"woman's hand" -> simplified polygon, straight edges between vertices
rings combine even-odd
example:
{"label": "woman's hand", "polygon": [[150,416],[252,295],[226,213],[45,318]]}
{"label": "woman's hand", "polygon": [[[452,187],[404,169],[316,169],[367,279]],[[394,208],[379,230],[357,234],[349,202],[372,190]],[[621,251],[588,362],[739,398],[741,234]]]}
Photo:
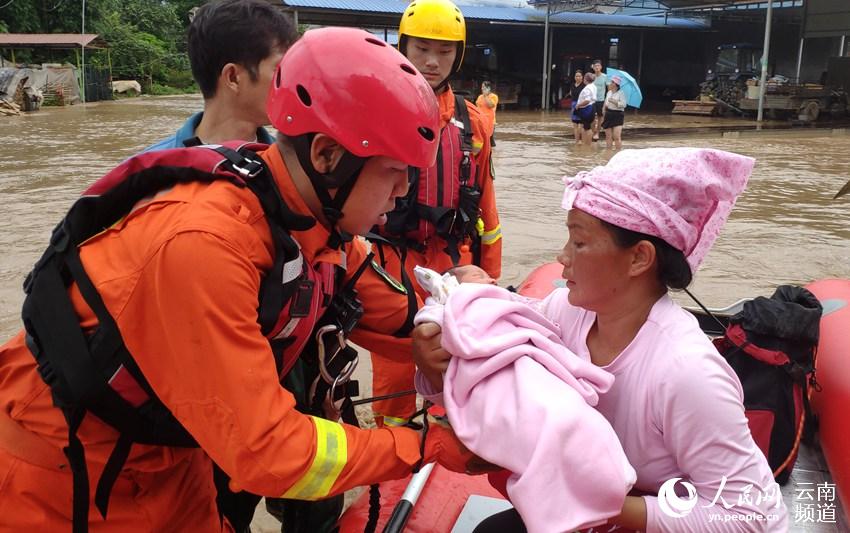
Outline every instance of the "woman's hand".
{"label": "woman's hand", "polygon": [[441,347],[441,328],[437,323],[428,322],[419,325],[412,331],[412,349],[414,362],[425,377],[439,392],[443,390],[443,381],[442,377],[448,366],[451,355]]}
{"label": "woman's hand", "polygon": [[625,500],[620,514],[608,520],[608,524],[616,525],[628,529],[636,531],[642,531],[646,529],[647,523],[647,512],[644,497],[628,495]]}

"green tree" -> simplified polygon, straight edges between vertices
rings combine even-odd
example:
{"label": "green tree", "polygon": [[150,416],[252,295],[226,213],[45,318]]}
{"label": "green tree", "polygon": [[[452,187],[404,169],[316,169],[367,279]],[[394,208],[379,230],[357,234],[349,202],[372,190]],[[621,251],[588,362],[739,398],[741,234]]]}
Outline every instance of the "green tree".
{"label": "green tree", "polygon": [[[111,47],[109,56],[104,52],[87,53],[88,63],[106,68],[110,55],[114,78],[136,79],[150,86],[156,83],[185,88],[192,85],[191,75],[185,50],[185,30],[189,23],[189,11],[194,7],[203,4],[205,0],[85,0],[86,33],[97,33]],[[0,30],[18,33],[49,33],[60,32],[79,33],[82,28],[82,0],[0,0]],[[16,54],[21,60],[34,62],[51,61],[75,61],[74,52],[34,51]]]}

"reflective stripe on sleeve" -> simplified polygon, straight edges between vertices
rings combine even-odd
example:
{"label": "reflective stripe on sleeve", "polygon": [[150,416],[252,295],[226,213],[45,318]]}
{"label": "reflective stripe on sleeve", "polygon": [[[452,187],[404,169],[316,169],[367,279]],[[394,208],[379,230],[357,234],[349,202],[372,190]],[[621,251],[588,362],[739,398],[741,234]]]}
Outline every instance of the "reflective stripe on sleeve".
{"label": "reflective stripe on sleeve", "polygon": [[313,500],[326,497],[336,481],[347,461],[347,439],[342,425],[326,420],[311,416],[316,428],[316,454],[309,469],[300,480],[282,495],[283,498],[306,500]]}
{"label": "reflective stripe on sleeve", "polygon": [[502,236],[501,230],[501,226],[497,225],[494,229],[484,232],[481,238],[483,244],[487,245],[491,245],[498,241]]}

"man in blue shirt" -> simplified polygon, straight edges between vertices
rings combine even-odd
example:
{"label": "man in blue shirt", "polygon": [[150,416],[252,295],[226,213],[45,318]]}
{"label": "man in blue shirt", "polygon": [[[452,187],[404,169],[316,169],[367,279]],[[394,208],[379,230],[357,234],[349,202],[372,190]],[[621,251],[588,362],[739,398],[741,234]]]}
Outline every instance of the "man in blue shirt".
{"label": "man in blue shirt", "polygon": [[[286,51],[298,38],[297,30],[289,18],[271,4],[260,0],[216,0],[198,9],[188,29],[188,53],[193,75],[204,97],[204,110],[191,116],[175,134],[149,147],[144,151],[151,151],[205,144],[215,144],[230,140],[256,141],[272,145],[275,139],[263,126],[270,124],[266,109],[267,97],[277,65]],[[254,508],[260,498],[249,493],[229,491],[227,476],[217,467],[213,475],[218,492],[217,502],[220,513],[227,517],[237,533],[249,533]],[[270,512],[280,519],[288,512],[312,526],[315,522],[334,521],[339,512],[335,505],[329,510],[319,507],[313,509],[301,502],[270,499],[266,501]],[[301,514],[297,514],[286,507],[295,507]]]}
{"label": "man in blue shirt", "polygon": [[146,151],[183,147],[196,144],[214,144],[229,140],[255,141],[271,144],[275,140],[263,126],[269,124],[266,109],[267,94],[277,65],[287,49],[299,36],[291,20],[271,4],[260,0],[220,0],[201,6],[188,29],[188,52],[193,75],[204,97],[204,111],[191,116],[175,134],[149,147]]}

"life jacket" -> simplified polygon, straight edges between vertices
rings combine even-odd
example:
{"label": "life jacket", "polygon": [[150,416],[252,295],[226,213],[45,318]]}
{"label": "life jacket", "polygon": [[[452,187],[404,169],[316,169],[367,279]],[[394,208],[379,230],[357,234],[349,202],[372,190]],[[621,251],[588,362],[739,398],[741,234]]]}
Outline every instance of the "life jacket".
{"label": "life jacket", "polygon": [[745,412],[753,439],[766,457],[777,482],[785,485],[792,471],[800,443],[813,427],[814,420],[809,407],[809,398],[812,390],[818,387],[814,372],[815,359],[822,308],[816,297],[805,288],[784,285],[777,288],[771,298],[759,297],[745,303],[741,312],[731,317],[724,335],[714,340],[715,345],[736,373],[743,387]]}
{"label": "life jacket", "polygon": [[388,221],[378,232],[401,244],[415,248],[420,248],[436,235],[449,243],[446,250],[456,265],[460,256],[458,247],[468,238],[479,241],[480,235],[478,229],[481,189],[477,165],[473,156],[473,134],[468,111],[464,97],[455,94],[455,114],[441,131],[436,163],[428,169],[409,168],[410,187],[407,196],[397,199],[396,208],[387,215]]}
{"label": "life jacket", "polygon": [[[337,289],[343,270],[323,262],[315,266],[307,262],[289,231],[304,231],[315,225],[315,218],[294,213],[285,204],[271,174],[255,151],[265,149],[266,145],[232,143],[144,153],[129,159],[92,185],[75,203],[54,230],[48,248],[24,282],[25,298],[22,314],[28,347],[34,356],[42,379],[50,386],[54,405],[61,409],[69,425],[69,445],[66,451],[73,474],[73,532],[87,531],[89,499],[89,487],[83,447],[76,433],[86,413],[90,412],[121,433],[96,487],[95,504],[105,519],[110,491],[128,457],[132,443],[181,447],[198,447],[195,441],[157,397],[124,344],[121,333],[81,263],[77,246],[129,214],[139,201],[181,183],[226,180],[239,187],[247,187],[258,197],[267,218],[274,247],[274,263],[260,283],[258,321],[273,351],[278,371],[282,378],[295,363],[309,341],[323,343],[311,334],[319,323],[347,335],[362,314],[351,280],[344,289]],[[75,283],[99,323],[91,332],[82,330],[67,291]],[[340,372],[350,358],[352,349],[335,337],[330,340],[335,354],[342,353],[326,373]]]}

